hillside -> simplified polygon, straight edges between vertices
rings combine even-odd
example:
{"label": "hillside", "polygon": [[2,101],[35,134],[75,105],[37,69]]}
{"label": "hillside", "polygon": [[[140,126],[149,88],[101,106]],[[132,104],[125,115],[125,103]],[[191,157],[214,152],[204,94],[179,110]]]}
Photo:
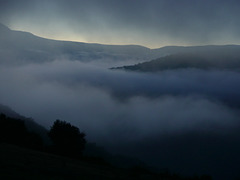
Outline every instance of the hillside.
{"label": "hillside", "polygon": [[84,43],[80,42],[60,41],[47,39],[39,37],[27,32],[15,31],[11,30],[7,27],[1,24],[0,25],[0,64],[15,65],[30,63],[40,63],[52,61],[58,59],[63,59],[76,60],[84,62],[102,60],[121,61],[132,60],[145,59],[151,49],[142,46],[134,45],[107,45]]}
{"label": "hillside", "polygon": [[122,69],[135,71],[148,72],[153,72],[165,70],[178,69],[192,68],[203,69],[220,69],[218,70],[231,69],[236,70],[240,69],[240,46],[206,46],[204,47],[196,47],[182,48],[179,53],[169,55],[157,59],[142,63],[130,66],[126,66],[114,68],[112,69]]}
{"label": "hillside", "polygon": [[23,179],[27,180],[37,179],[41,180],[52,179],[84,179],[88,180],[99,179],[146,179],[159,179],[158,177],[152,174],[141,172],[136,173],[133,171],[115,168],[110,166],[99,165],[94,163],[90,163],[78,160],[71,159],[63,157],[50,154],[27,149],[11,145],[5,144],[0,144],[0,179]]}
{"label": "hillside", "polygon": [[[105,62],[119,64],[125,64],[125,65],[144,62],[174,54],[183,53],[199,53],[202,55],[207,54],[211,56],[220,53],[220,57],[231,54],[235,57],[239,57],[240,47],[236,45],[220,46],[192,46],[188,47],[178,46],[168,46],[156,49],[152,49],[138,45],[106,45],[90,43],[64,41],[52,40],[39,37],[28,32],[16,31],[12,30],[0,23],[0,65],[20,65],[32,63],[42,63],[65,59],[70,60],[74,60],[84,62]],[[125,69],[129,69],[127,66]]]}
{"label": "hillside", "polygon": [[47,135],[48,130],[39,124],[34,121],[33,119],[29,118],[27,118],[17,113],[10,108],[6,106],[0,104],[0,114],[4,114],[11,118],[19,119],[23,120],[27,129],[31,132],[33,132],[39,134],[41,136],[45,143],[49,144],[50,142],[50,141]]}
{"label": "hillside", "polygon": [[[1,114],[0,155],[0,179],[37,179],[62,179],[150,179],[179,180],[190,179],[179,175],[173,174],[163,169],[160,171],[154,168],[154,170],[136,158],[131,158],[120,155],[112,155],[100,147],[98,147],[94,144],[89,143],[84,152],[83,156],[79,156],[78,153],[73,156],[72,154],[62,154],[59,152],[68,152],[68,149],[73,152],[74,148],[71,146],[65,145],[67,151],[58,151],[59,146],[44,144],[38,134],[29,132],[25,127],[23,120],[8,117],[3,114]],[[211,180],[211,176],[206,175],[192,178],[192,180]]]}
{"label": "hillside", "polygon": [[175,174],[171,174],[170,172],[156,173],[151,172],[146,169],[138,168],[139,167],[127,169],[119,168],[109,165],[105,165],[101,163],[92,162],[87,159],[78,160],[47,153],[23,148],[16,146],[8,144],[0,143],[0,179],[7,179],[9,180],[16,179],[33,180],[31,179],[40,180],[50,180],[54,179],[61,180],[73,180],[77,179],[90,180],[133,180],[209,180],[213,179],[210,176],[206,175],[185,178]]}

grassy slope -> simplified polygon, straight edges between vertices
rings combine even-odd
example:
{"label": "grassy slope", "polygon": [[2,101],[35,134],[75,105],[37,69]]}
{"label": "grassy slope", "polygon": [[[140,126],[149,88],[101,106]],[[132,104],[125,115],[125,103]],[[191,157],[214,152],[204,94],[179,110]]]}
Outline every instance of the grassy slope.
{"label": "grassy slope", "polygon": [[98,165],[93,163],[89,163],[77,160],[67,158],[46,153],[31,150],[22,148],[12,145],[4,144],[0,144],[0,179],[23,179],[28,180],[32,179],[37,180],[45,180],[52,179],[50,180],[77,179],[91,180],[98,179],[149,179],[159,179],[156,175],[138,172],[136,173],[123,169],[115,168],[110,166]]}

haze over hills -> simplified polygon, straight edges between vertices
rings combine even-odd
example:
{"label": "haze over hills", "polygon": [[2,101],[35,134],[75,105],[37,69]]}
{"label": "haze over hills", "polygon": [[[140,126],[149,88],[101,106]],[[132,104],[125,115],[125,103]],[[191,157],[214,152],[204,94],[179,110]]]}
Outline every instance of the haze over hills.
{"label": "haze over hills", "polygon": [[[18,65],[32,63],[42,63],[62,59],[74,60],[82,62],[98,62],[99,64],[107,62],[109,67],[118,65],[120,66],[134,64],[149,61],[150,62],[145,63],[134,66],[124,66],[124,69],[144,71],[154,71],[188,66],[193,67],[199,67],[214,66],[217,62],[218,58],[221,61],[222,66],[226,66],[222,62],[228,60],[226,64],[229,67],[239,67],[238,59],[240,56],[240,46],[235,45],[219,46],[195,46],[189,47],[173,46],[169,46],[157,49],[151,49],[137,45],[110,45],[92,44],[80,42],[60,41],[47,39],[39,37],[27,32],[15,31],[12,30],[0,23],[0,65]],[[193,62],[189,60],[193,58],[197,60]],[[214,59],[215,63],[210,62],[210,60]],[[158,60],[150,61],[153,59],[157,59]],[[174,56],[167,56],[172,55]]]}
{"label": "haze over hills", "polygon": [[146,72],[153,72],[166,70],[183,69],[190,68],[205,69],[209,69],[228,70],[226,69],[239,70],[240,68],[240,46],[236,45],[227,45],[223,46],[207,46],[189,47],[167,48],[163,48],[169,50],[172,54],[153,60],[146,62],[141,63],[130,66],[125,66],[112,69],[122,69],[135,71]]}
{"label": "haze over hills", "polygon": [[138,61],[142,59],[147,59],[150,49],[141,46],[133,45],[111,45],[91,44],[78,42],[74,42],[51,40],[42,38],[34,35],[30,33],[18,31],[13,31],[0,23],[0,52],[1,64],[15,64],[38,63],[47,62],[52,61],[58,59],[63,59],[76,60],[85,62],[101,60],[120,61],[133,60]]}

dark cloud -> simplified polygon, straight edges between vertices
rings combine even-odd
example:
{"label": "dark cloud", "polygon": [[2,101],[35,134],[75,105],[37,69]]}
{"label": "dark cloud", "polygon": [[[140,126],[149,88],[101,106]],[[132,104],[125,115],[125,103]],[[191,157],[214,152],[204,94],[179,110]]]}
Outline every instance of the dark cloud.
{"label": "dark cloud", "polygon": [[240,14],[238,9],[239,5],[239,1],[231,0],[230,1],[218,0],[205,1],[189,0],[178,1],[174,0],[163,0],[159,1],[155,0],[145,1],[141,0],[137,1],[135,0],[131,1],[119,0],[112,1],[102,0],[77,1],[73,0],[49,1],[44,0],[40,1],[35,0],[33,1],[23,0],[25,1],[0,1],[1,13],[2,21],[18,29],[29,30],[41,35],[49,36],[53,36],[54,32],[61,38],[67,38],[67,33],[72,38],[80,39],[92,42],[108,43],[137,44],[135,43],[157,47],[165,45],[174,44],[182,45],[185,44],[214,44],[239,43],[240,39],[238,33],[240,29],[240,24],[238,18]]}

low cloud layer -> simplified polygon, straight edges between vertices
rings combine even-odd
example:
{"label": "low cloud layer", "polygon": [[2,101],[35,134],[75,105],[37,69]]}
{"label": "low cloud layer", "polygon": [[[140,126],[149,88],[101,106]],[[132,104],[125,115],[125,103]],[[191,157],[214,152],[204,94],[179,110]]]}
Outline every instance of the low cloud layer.
{"label": "low cloud layer", "polygon": [[49,128],[56,119],[65,120],[78,127],[87,134],[87,140],[103,147],[113,153],[119,153],[136,157],[154,166],[161,168],[168,167],[172,171],[181,173],[210,174],[219,179],[229,179],[229,177],[238,176],[238,156],[240,148],[239,143],[239,131],[240,125],[239,118],[240,72],[220,71],[215,70],[207,71],[193,69],[165,71],[154,74],[136,73],[111,70],[96,66],[92,64],[85,64],[75,61],[62,60],[43,64],[35,64],[16,67],[0,67],[0,103],[9,106],[17,112],[25,116],[34,118],[36,122]]}
{"label": "low cloud layer", "polygon": [[50,63],[1,69],[0,72],[0,80],[1,84],[0,93],[0,102],[11,107],[18,112],[26,116],[32,117],[38,122],[49,128],[53,121],[57,118],[68,121],[79,127],[81,130],[86,132],[89,140],[99,142],[103,144],[123,142],[126,141],[132,142],[149,137],[149,138],[165,134],[186,132],[194,130],[221,133],[233,128],[238,124],[239,111],[234,100],[240,97],[239,84],[240,74],[236,72],[188,70],[168,71],[157,74],[142,74],[108,70],[77,62],[63,61],[57,61]]}

